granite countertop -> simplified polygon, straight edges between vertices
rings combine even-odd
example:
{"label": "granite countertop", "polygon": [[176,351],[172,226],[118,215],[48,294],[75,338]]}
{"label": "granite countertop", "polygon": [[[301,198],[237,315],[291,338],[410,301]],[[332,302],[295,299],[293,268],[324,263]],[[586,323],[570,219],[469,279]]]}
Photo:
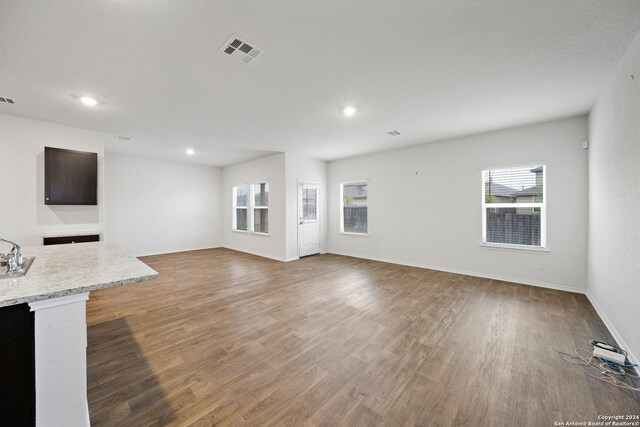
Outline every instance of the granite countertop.
{"label": "granite countertop", "polygon": [[0,279],[0,307],[43,300],[144,281],[151,280],[158,277],[158,273],[136,258],[128,254],[115,244],[100,242],[84,243],[23,248],[23,257],[36,257],[25,276],[13,279]]}

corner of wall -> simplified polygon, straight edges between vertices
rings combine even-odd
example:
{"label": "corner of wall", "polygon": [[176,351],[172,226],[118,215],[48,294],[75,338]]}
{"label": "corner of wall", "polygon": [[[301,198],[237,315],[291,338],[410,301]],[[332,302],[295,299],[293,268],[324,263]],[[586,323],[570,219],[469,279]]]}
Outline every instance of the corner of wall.
{"label": "corner of wall", "polygon": [[589,203],[587,296],[617,342],[634,357],[636,363],[640,361],[640,335],[637,330],[640,323],[640,294],[637,290],[640,270],[636,255],[640,252],[640,243],[630,227],[636,226],[640,211],[640,192],[636,183],[640,181],[640,171],[637,164],[640,157],[640,121],[640,74],[640,33],[638,33],[603,89],[589,116]]}

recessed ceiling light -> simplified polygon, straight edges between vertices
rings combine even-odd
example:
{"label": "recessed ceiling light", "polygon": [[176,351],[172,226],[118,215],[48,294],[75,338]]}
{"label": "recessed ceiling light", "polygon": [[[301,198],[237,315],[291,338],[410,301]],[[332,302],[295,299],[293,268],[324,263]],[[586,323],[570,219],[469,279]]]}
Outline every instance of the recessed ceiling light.
{"label": "recessed ceiling light", "polygon": [[192,149],[188,149],[185,151],[187,155],[194,155],[195,153],[196,152]]}
{"label": "recessed ceiling light", "polygon": [[349,107],[344,108],[343,112],[345,116],[353,116],[356,112],[357,111],[355,107],[351,106],[347,106]]}
{"label": "recessed ceiling light", "polygon": [[84,96],[80,98],[81,103],[85,105],[86,106],[93,107],[97,105],[98,103],[98,101],[92,97]]}

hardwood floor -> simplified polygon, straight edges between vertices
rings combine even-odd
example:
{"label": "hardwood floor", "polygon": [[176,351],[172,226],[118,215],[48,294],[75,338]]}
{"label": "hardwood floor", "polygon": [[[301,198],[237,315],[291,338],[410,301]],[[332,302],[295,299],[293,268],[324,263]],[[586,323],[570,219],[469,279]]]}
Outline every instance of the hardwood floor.
{"label": "hardwood floor", "polygon": [[508,425],[553,426],[555,421],[598,421],[598,415],[640,414],[640,393],[621,390],[586,376],[582,371],[560,360],[555,352],[589,348],[590,339],[614,341],[584,295],[333,255],[320,255],[283,263],[225,249],[214,249],[142,258],[161,274],[156,281],[93,292],[88,304],[88,394],[92,426],[188,425],[201,426],[275,425],[306,426],[369,425]]}

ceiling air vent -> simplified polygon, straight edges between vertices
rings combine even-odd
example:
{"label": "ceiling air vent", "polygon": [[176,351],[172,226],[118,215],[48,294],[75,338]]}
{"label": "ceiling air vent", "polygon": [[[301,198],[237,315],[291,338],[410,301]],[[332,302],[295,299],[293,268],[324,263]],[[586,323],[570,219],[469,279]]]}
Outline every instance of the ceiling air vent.
{"label": "ceiling air vent", "polygon": [[399,131],[395,130],[391,131],[389,131],[388,134],[392,136],[398,136],[402,134]]}
{"label": "ceiling air vent", "polygon": [[120,136],[116,136],[115,139],[123,141],[130,141],[133,139],[130,137],[119,135]]}
{"label": "ceiling air vent", "polygon": [[11,104],[15,104],[15,100],[12,98],[0,96],[0,102],[5,103]]}
{"label": "ceiling air vent", "polygon": [[246,41],[238,36],[234,35],[221,47],[220,51],[230,56],[239,62],[246,64],[251,63],[264,53],[263,49],[259,48],[254,44]]}

